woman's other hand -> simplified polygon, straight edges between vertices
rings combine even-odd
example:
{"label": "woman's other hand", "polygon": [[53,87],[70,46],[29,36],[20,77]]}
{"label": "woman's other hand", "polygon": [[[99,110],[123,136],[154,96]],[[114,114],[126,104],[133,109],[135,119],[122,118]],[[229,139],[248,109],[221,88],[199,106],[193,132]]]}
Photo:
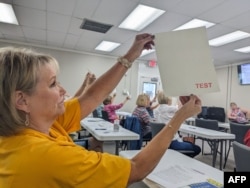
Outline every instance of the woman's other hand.
{"label": "woman's other hand", "polygon": [[189,96],[180,96],[179,98],[183,106],[179,109],[183,111],[184,111],[187,117],[187,118],[198,114],[202,111],[201,110],[202,104],[200,99],[195,95],[191,95]]}

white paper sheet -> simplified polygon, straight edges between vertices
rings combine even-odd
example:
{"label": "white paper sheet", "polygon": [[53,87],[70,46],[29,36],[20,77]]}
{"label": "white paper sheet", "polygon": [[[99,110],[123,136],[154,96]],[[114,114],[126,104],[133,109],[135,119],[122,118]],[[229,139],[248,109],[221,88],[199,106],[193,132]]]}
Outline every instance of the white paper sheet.
{"label": "white paper sheet", "polygon": [[147,177],[148,179],[157,183],[164,187],[169,188],[178,188],[187,186],[194,183],[204,182],[207,181],[208,177],[205,175],[196,171],[197,170],[187,168],[183,166],[175,165],[173,166],[171,166],[166,169],[161,171],[153,172]]}
{"label": "white paper sheet", "polygon": [[192,94],[196,94],[196,95],[219,91],[219,88],[216,74],[212,60],[205,27],[199,27],[201,28],[188,29],[184,30],[167,32],[163,33],[155,34],[155,45],[158,65],[163,89],[166,95],[171,96],[183,96]]}

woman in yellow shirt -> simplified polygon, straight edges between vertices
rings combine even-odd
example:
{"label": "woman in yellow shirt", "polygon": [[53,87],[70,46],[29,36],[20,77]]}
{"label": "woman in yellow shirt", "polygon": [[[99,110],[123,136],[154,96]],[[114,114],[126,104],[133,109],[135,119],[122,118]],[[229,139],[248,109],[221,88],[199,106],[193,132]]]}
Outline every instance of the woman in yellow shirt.
{"label": "woman in yellow shirt", "polygon": [[22,187],[29,188],[52,188],[109,187],[120,188],[125,187],[134,182],[142,180],[153,170],[168,147],[175,133],[179,128],[182,122],[189,117],[201,112],[201,102],[196,96],[182,97],[183,106],[172,119],[156,137],[138,154],[130,160],[109,154],[92,151],[87,150],[74,144],[68,134],[79,129],[78,122],[92,112],[116,86],[136,58],[140,56],[143,49],[150,49],[153,44],[153,36],[149,34],[141,34],[136,36],[133,44],[130,49],[123,57],[118,59],[118,62],[99,78],[84,92],[78,97],[69,100],[65,102],[64,100],[66,92],[57,81],[58,63],[53,57],[24,49],[6,48],[0,49],[0,104],[1,108],[0,113],[0,188],[18,188]]}

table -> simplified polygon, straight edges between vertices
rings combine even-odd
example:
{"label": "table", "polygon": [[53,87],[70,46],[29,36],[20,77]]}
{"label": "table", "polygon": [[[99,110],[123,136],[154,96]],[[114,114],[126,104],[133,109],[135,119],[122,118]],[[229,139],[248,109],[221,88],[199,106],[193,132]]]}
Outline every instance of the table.
{"label": "table", "polygon": [[[222,169],[222,165],[223,151],[223,143],[229,141],[231,141],[235,139],[235,135],[233,134],[228,133],[219,131],[202,128],[190,125],[184,124],[182,124],[179,130],[181,132],[194,135],[198,137],[201,137],[211,141],[214,147],[212,163],[212,166],[215,167],[215,165],[217,154],[217,150],[216,143],[219,142],[220,144],[220,165],[220,169]],[[226,152],[226,147],[225,149],[225,154]],[[226,157],[226,155],[224,156]],[[226,160],[226,158],[224,159]]]}
{"label": "table", "polygon": [[[149,180],[153,173],[165,170],[174,165],[184,166],[185,167],[193,169],[205,175],[210,178],[211,178],[220,183],[223,184],[223,171],[217,169],[199,161],[194,158],[191,158],[176,151],[171,149],[168,149],[165,153],[156,167],[143,181],[146,184],[150,187],[154,188],[157,187],[163,187],[158,184],[157,185],[157,181],[155,182]],[[140,150],[128,150],[124,151],[122,151],[118,154],[121,156],[130,159],[137,154]]]}
{"label": "table", "polygon": [[115,152],[118,156],[119,144],[119,142],[122,140],[138,140],[140,139],[140,135],[124,128],[120,126],[118,133],[113,131],[113,127],[114,125],[110,122],[106,121],[100,118],[94,118],[88,117],[80,121],[81,126],[82,126],[98,140],[101,141],[116,141],[116,147]]}

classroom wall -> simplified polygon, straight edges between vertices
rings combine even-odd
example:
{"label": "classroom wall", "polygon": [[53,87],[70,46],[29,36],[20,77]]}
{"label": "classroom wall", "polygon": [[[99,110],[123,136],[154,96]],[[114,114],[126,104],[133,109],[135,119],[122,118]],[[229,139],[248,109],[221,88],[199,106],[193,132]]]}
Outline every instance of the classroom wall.
{"label": "classroom wall", "polygon": [[[60,69],[59,80],[70,95],[73,95],[80,86],[84,78],[85,74],[89,71],[93,72],[98,77],[116,62],[116,57],[102,56],[93,54],[65,51],[58,49],[50,49],[37,46],[36,47],[25,46],[30,48],[33,48],[43,53],[48,53],[55,57],[59,61]],[[233,65],[221,67],[216,67],[217,78],[221,90],[218,92],[201,95],[200,97],[204,106],[214,106],[223,107],[227,109],[230,102],[232,101],[236,102],[240,106],[250,109],[250,86],[243,86],[239,84],[237,74],[237,62]],[[132,98],[121,110],[132,112],[135,107],[135,102],[138,94],[142,93],[142,85],[143,81],[150,81],[151,78],[158,78],[157,84],[160,91],[162,88],[158,67],[153,68],[146,66],[146,62],[137,60],[133,66],[121,80],[116,89],[117,96],[114,103],[122,102],[127,97],[123,93],[124,90],[129,91]],[[0,47],[11,46],[24,46],[24,44],[17,44],[2,42],[0,40]]]}
{"label": "classroom wall", "polygon": [[[60,72],[58,76],[58,80],[63,86],[66,90],[68,94],[73,95],[81,85],[87,72],[90,71],[98,77],[108,70],[111,66],[115,64],[117,57],[103,56],[91,54],[83,53],[78,53],[69,51],[65,51],[58,49],[51,49],[40,47],[35,47],[27,46],[24,44],[17,44],[2,42],[0,40],[0,47],[12,46],[21,47],[25,47],[32,48],[39,52],[43,53],[47,53],[51,55],[56,58],[59,63],[60,68]],[[117,94],[117,96],[114,102],[117,103],[123,102],[126,97],[123,93],[124,88],[129,92],[132,97],[132,99],[126,103],[124,107],[120,110],[128,111],[132,111],[135,107],[135,102],[137,94],[138,67],[140,61],[136,60],[133,66],[128,70],[126,75],[122,78],[115,90]]]}

